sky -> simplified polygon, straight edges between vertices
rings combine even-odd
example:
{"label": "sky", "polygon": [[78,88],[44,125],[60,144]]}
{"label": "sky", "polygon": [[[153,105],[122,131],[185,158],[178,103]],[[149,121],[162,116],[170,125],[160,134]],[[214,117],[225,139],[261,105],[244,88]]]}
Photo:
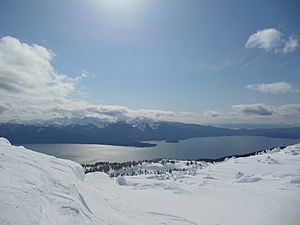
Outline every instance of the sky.
{"label": "sky", "polygon": [[111,120],[119,120],[137,117],[145,117],[157,120],[166,120],[206,124],[251,124],[300,125],[300,50],[299,46],[300,30],[300,1],[281,1],[277,0],[267,1],[167,0],[31,0],[24,1],[0,0],[0,121],[43,119],[58,117],[95,117]]}

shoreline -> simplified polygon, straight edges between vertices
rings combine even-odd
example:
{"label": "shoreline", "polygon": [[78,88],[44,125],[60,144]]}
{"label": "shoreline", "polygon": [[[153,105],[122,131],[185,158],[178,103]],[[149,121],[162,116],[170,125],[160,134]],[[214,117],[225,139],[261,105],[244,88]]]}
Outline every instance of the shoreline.
{"label": "shoreline", "polygon": [[[207,163],[213,163],[222,162],[229,158],[240,158],[252,156],[268,152],[266,151],[271,151],[278,148],[283,149],[288,146],[280,146],[272,148],[266,149],[265,149],[247,153],[243,154],[235,154],[229,155],[214,159],[206,158],[195,159],[193,160],[189,159],[185,159],[163,158],[148,159],[140,160],[134,160],[122,162],[98,162],[90,164],[81,164],[85,171],[85,173],[99,172],[103,172],[111,175],[111,171],[117,172],[121,170],[128,170],[128,169],[136,166],[141,165],[144,163],[159,163],[163,165],[167,164],[165,163],[170,163],[175,164],[175,162],[185,161],[193,164],[193,162],[200,163],[202,162]],[[125,173],[124,174],[120,174],[122,177],[123,175],[132,176]]]}

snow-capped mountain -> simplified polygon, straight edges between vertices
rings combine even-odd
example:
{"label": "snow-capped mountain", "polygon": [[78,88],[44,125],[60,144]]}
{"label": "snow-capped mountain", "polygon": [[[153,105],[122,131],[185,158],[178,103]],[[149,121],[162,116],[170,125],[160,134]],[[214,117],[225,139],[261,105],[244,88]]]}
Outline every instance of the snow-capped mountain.
{"label": "snow-capped mountain", "polygon": [[148,128],[150,128],[154,130],[159,126],[159,121],[148,118],[142,117],[144,118],[139,117],[138,117],[131,119],[126,122],[131,125],[133,127],[137,127],[140,131],[144,131]]}
{"label": "snow-capped mountain", "polygon": [[74,117],[70,118],[68,117],[65,117],[61,118],[56,118],[45,120],[31,120],[27,121],[21,120],[11,120],[7,123],[18,124],[28,125],[43,126],[50,126],[63,127],[73,125],[93,125],[99,128],[103,128],[105,125],[110,123],[110,121],[106,119],[102,119],[94,117]]}
{"label": "snow-capped mountain", "polygon": [[177,141],[197,137],[208,137],[231,136],[235,135],[244,136],[259,136],[279,138],[285,138],[300,139],[300,127],[290,128],[254,129],[231,129],[195,124],[188,124],[175,122],[157,121],[147,118],[134,118],[123,121],[118,121],[112,122],[107,120],[92,117],[74,118],[69,118],[65,117],[42,121],[38,120],[28,121],[12,121],[8,123],[0,123],[0,135],[9,138],[14,143],[84,143],[105,144],[129,146],[135,146],[144,147],[153,145],[144,142],[151,141]]}
{"label": "snow-capped mountain", "polygon": [[63,127],[73,125],[93,125],[99,128],[102,128],[109,124],[113,124],[121,122],[124,122],[133,127],[137,128],[141,131],[143,131],[148,128],[155,129],[159,126],[159,121],[144,117],[142,117],[128,118],[127,120],[119,121],[111,121],[107,119],[92,117],[73,117],[71,118],[67,117],[64,117],[60,118],[56,118],[45,120],[12,120],[8,121],[8,123],[15,124],[30,125],[41,126],[50,126]]}
{"label": "snow-capped mountain", "polygon": [[260,225],[264,224],[273,225],[283,224],[288,225],[298,225],[300,220],[299,210],[300,204],[300,144],[287,147],[283,149],[279,148],[249,157],[241,158],[231,158],[219,163],[193,163],[175,160],[175,163],[164,164],[152,163],[143,163],[139,169],[151,171],[163,169],[167,167],[178,168],[170,173],[141,175],[111,178],[106,174],[98,172],[84,174],[83,168],[78,164],[69,160],[64,160],[32,151],[21,147],[12,146],[6,139],[0,137],[0,224],[15,224],[30,225],[34,224],[65,225],[77,224],[82,225],[158,225],[162,224],[173,225],[210,225],[214,224],[225,225],[239,224],[248,225]]}

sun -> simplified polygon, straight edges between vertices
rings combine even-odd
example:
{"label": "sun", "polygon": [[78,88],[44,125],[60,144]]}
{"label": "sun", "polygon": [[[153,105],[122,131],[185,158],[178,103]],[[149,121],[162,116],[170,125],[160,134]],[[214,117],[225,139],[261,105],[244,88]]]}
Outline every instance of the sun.
{"label": "sun", "polygon": [[140,10],[143,4],[144,6],[145,0],[94,0],[96,6],[97,5],[101,10],[101,11],[106,13],[113,14],[125,14],[136,13]]}

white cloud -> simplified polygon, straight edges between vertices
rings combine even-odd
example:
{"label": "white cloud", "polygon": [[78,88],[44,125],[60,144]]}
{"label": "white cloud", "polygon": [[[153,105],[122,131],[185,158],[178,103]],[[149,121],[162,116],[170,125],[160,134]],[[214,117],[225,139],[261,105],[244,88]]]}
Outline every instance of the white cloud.
{"label": "white cloud", "polygon": [[299,119],[300,115],[300,104],[285,104],[287,105],[282,105],[276,108],[278,109],[276,110],[278,115],[285,117],[288,117],[297,116]]}
{"label": "white cloud", "polygon": [[2,105],[2,107],[0,104],[0,114],[7,110],[7,108],[6,107]]}
{"label": "white cloud", "polygon": [[196,115],[194,114],[196,113],[185,111],[179,113],[183,116],[188,116],[186,117],[192,116]]}
{"label": "white cloud", "polygon": [[219,112],[211,110],[207,111],[206,110],[203,114],[204,117],[207,118],[214,118],[222,116],[223,115]]}
{"label": "white cloud", "polygon": [[270,106],[259,103],[255,103],[257,104],[249,104],[233,105],[232,107],[233,109],[246,115],[251,115],[266,116],[270,116],[273,114],[273,110]]}
{"label": "white cloud", "polygon": [[80,100],[75,100],[72,96],[78,91],[77,84],[80,80],[86,77],[86,72],[79,76],[73,78],[67,75],[59,73],[54,69],[51,63],[55,55],[51,50],[36,44],[31,45],[24,43],[13,37],[3,37],[0,41],[0,112],[2,121],[13,119],[46,119],[56,117],[75,117],[90,116],[114,120],[118,120],[138,116],[149,117],[155,119],[160,119],[173,118],[174,113],[170,111],[154,110],[144,110],[146,109],[133,110],[123,106],[113,105],[103,105],[93,104]]}
{"label": "white cloud", "polygon": [[19,96],[25,95],[23,96],[34,98],[35,100],[39,100],[51,97],[52,100],[56,100],[62,97],[66,97],[70,92],[74,90],[75,84],[75,80],[65,75],[56,73],[50,63],[54,55],[50,50],[38,45],[27,45],[12,37],[5,37],[0,39],[0,88],[3,95],[6,96],[14,95],[19,92]]}
{"label": "white cloud", "polygon": [[268,29],[260,30],[250,36],[247,41],[245,47],[248,48],[259,48],[269,51],[276,48],[281,41],[282,33],[275,29],[275,28],[272,28]]}
{"label": "white cloud", "polygon": [[293,36],[289,36],[287,39],[283,33],[278,30],[274,28],[270,28],[266,29],[260,30],[250,36],[247,41],[245,45],[246,48],[258,48],[262,49],[266,51],[270,51],[272,50],[276,52],[288,53],[292,52],[296,50],[298,46],[298,41],[297,37]]}
{"label": "white cloud", "polygon": [[298,48],[299,42],[298,44],[298,39],[295,37],[289,37],[289,38],[285,43],[284,47],[282,51],[285,53],[289,53],[294,51]]}
{"label": "white cloud", "polygon": [[253,84],[246,86],[246,88],[252,90],[264,93],[279,94],[281,94],[294,91],[295,89],[292,85],[286,82],[275,82],[273,83]]}
{"label": "white cloud", "polygon": [[227,121],[238,123],[242,122],[251,123],[274,124],[288,124],[294,126],[300,126],[300,103],[294,104],[288,104],[276,106],[268,105],[260,103],[256,103],[254,104],[249,104],[233,105],[232,107],[234,111],[228,114],[228,118]]}
{"label": "white cloud", "polygon": [[300,124],[300,104],[284,105],[278,107],[261,104],[238,105],[232,106],[233,110],[228,112],[216,111],[206,111],[201,113],[187,112],[176,113],[171,111],[144,109],[140,109],[134,110],[124,106],[112,105],[92,104],[86,101],[74,99],[74,95],[78,90],[78,82],[86,76],[84,75],[73,77],[57,72],[52,65],[52,60],[55,55],[51,50],[35,44],[31,45],[24,43],[13,37],[5,37],[0,39],[0,120],[5,121],[13,119],[31,120],[34,119],[47,119],[61,117],[80,117],[87,116],[107,119],[113,121],[138,117],[145,117],[157,120],[167,120],[197,123],[236,123],[240,122],[257,123],[283,123]]}
{"label": "white cloud", "polygon": [[[289,104],[281,105],[277,106],[260,103],[255,103],[253,104],[243,104],[235,105],[231,106],[231,110],[227,111],[222,110],[214,111],[205,111],[201,113],[193,113],[193,115],[188,115],[179,119],[182,121],[187,121],[195,123],[214,124],[272,124],[279,125],[281,124],[295,126],[300,126],[300,104]],[[179,117],[176,115],[176,120]]]}

